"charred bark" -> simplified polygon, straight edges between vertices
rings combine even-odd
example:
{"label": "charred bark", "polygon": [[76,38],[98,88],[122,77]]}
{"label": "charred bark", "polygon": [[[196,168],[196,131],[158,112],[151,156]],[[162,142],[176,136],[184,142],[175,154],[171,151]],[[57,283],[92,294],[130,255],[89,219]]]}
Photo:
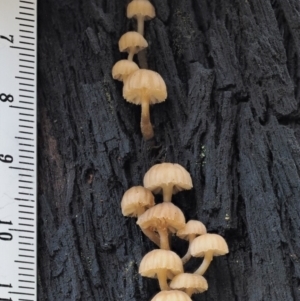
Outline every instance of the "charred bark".
{"label": "charred bark", "polygon": [[[142,185],[143,175],[153,164],[161,162],[176,162],[182,164],[191,174],[194,185],[193,191],[178,193],[173,202],[184,211],[187,219],[200,219],[210,232],[222,234],[226,239],[230,250],[229,256],[215,258],[206,275],[210,287],[206,293],[194,296],[192,300],[285,301],[300,300],[300,80],[300,5],[298,0],[184,0],[152,0],[158,16],[145,24],[145,34],[149,44],[147,55],[149,69],[159,72],[167,84],[168,98],[165,103],[156,105],[151,109],[151,117],[155,130],[155,139],[144,143],[140,130],[140,107],[126,103],[122,97],[122,84],[113,80],[110,73],[113,63],[127,56],[118,52],[118,40],[126,31],[135,29],[135,23],[125,17],[127,1],[107,0],[45,0],[39,2],[39,287],[39,300],[115,300],[148,301],[158,290],[157,281],[140,277],[138,267],[143,255],[155,246],[143,235],[133,219],[125,218],[121,215],[120,201],[124,191],[134,185]],[[185,253],[187,245],[174,238],[172,246],[181,256]],[[189,271],[194,271],[201,261],[193,259],[188,266]]]}

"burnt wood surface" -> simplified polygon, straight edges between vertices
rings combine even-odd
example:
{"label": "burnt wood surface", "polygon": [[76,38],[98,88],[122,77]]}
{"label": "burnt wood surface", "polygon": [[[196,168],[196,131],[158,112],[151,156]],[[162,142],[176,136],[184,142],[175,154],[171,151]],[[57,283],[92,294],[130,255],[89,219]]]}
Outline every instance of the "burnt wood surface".
{"label": "burnt wood surface", "polygon": [[[125,17],[127,1],[112,0],[39,0],[38,66],[39,104],[39,246],[38,250],[39,278],[39,300],[59,301],[96,300],[149,301],[158,291],[158,281],[141,277],[138,273],[138,265],[144,255],[155,247],[141,232],[134,219],[121,216],[120,202],[124,191],[133,186],[142,184],[144,174],[153,164],[163,162],[178,162],[191,173],[194,186],[193,190],[176,194],[173,202],[182,209],[187,219],[199,219],[206,225],[209,232],[218,233],[225,237],[230,249],[229,255],[215,258],[205,275],[209,285],[208,292],[193,296],[194,301],[285,301],[300,300],[300,56],[300,1],[294,0],[152,0],[158,16],[145,24],[145,36],[150,45],[147,51],[148,68],[160,73],[167,85],[168,97],[165,103],[151,107],[151,119],[155,129],[155,140],[144,142],[140,132],[140,107],[127,103],[122,97],[122,83],[112,80],[111,69],[114,63],[127,56],[118,50],[118,40],[124,32],[136,29],[136,22]],[[181,255],[185,253],[187,244],[174,237],[171,248]],[[194,271],[202,260],[194,259],[187,264],[187,271]]]}

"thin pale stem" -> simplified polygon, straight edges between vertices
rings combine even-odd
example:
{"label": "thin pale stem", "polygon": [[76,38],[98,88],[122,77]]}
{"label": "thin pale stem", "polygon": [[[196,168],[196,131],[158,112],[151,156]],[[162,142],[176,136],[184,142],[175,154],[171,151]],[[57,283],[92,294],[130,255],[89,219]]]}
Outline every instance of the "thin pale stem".
{"label": "thin pale stem", "polygon": [[196,274],[203,275],[206,271],[210,264],[213,258],[213,252],[211,251],[207,251],[205,254],[203,261],[199,268],[194,272]]}
{"label": "thin pale stem", "polygon": [[147,140],[151,139],[154,135],[153,129],[152,125],[150,121],[149,103],[149,99],[148,99],[144,97],[141,104],[141,131],[145,140]]}
{"label": "thin pale stem", "polygon": [[133,58],[134,54],[135,54],[133,49],[129,49],[131,50],[128,52],[128,59],[129,61],[133,61]]}
{"label": "thin pale stem", "polygon": [[190,236],[189,234],[189,246],[187,252],[182,258],[182,263],[184,264],[191,258],[190,247],[192,242],[196,236],[195,234],[191,234]]}
{"label": "thin pale stem", "polygon": [[170,250],[169,241],[169,237],[167,228],[163,228],[165,229],[157,229],[158,234],[159,232],[160,240],[160,248],[166,250]]}
{"label": "thin pale stem", "polygon": [[141,34],[142,35],[144,35],[144,17],[142,15],[138,15],[137,18],[137,32]]}
{"label": "thin pale stem", "polygon": [[159,283],[160,288],[163,292],[163,290],[168,290],[170,289],[167,283],[167,270],[160,270],[159,272],[158,270],[157,276]]}
{"label": "thin pale stem", "polygon": [[159,247],[160,247],[160,239],[158,235],[149,229],[141,229],[144,234],[154,243]]}
{"label": "thin pale stem", "polygon": [[171,202],[172,198],[173,190],[173,186],[172,184],[168,184],[168,185],[163,186],[163,201],[166,202]]}

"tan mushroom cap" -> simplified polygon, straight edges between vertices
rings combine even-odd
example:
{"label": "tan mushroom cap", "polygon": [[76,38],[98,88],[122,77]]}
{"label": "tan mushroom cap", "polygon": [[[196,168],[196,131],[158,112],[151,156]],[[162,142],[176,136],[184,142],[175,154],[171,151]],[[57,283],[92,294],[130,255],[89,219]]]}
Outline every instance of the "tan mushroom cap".
{"label": "tan mushroom cap", "polygon": [[127,101],[141,106],[141,131],[145,140],[151,139],[154,135],[153,129],[152,125],[150,121],[150,115],[149,108],[150,104],[153,104],[164,101],[167,97],[167,91],[165,83],[161,76],[156,72],[150,70],[144,69],[139,69],[131,74],[126,80],[123,89],[123,96]]}
{"label": "tan mushroom cap", "polygon": [[146,235],[151,239],[156,232],[158,232],[160,239],[160,249],[170,250],[169,241],[169,232],[175,233],[179,229],[183,228],[185,224],[185,219],[184,215],[180,209],[176,206],[169,202],[164,202],[151,208],[144,213],[138,218],[137,223],[141,228]]}
{"label": "tan mushroom cap", "polygon": [[134,0],[130,2],[127,7],[127,18],[137,18],[139,15],[144,17],[144,20],[149,20],[155,17],[155,9],[153,5],[148,1],[142,0]]}
{"label": "tan mushroom cap", "polygon": [[119,41],[119,48],[120,52],[128,52],[129,55],[127,59],[132,61],[133,55],[137,53],[142,50],[148,46],[147,42],[143,36],[137,32],[133,31],[129,31],[122,35]]}
{"label": "tan mushroom cap", "polygon": [[175,233],[177,230],[182,229],[185,225],[185,218],[183,213],[178,207],[171,203],[164,202],[156,205],[148,210],[138,218],[137,223],[141,228],[147,228],[151,227],[153,229],[164,228],[168,228],[171,232]]}
{"label": "tan mushroom cap", "polygon": [[208,251],[212,252],[213,256],[219,256],[227,254],[229,252],[227,243],[223,237],[217,234],[206,233],[194,239],[191,245],[191,253],[193,257],[204,257],[205,255]]}
{"label": "tan mushroom cap", "polygon": [[142,276],[152,278],[158,278],[161,290],[168,290],[169,288],[167,283],[167,279],[171,279],[175,276],[183,272],[183,266],[180,258],[175,252],[168,250],[164,250],[158,249],[150,252],[145,255],[140,263],[139,272]]}
{"label": "tan mushroom cap", "polygon": [[168,202],[171,201],[172,194],[175,194],[180,191],[185,190],[191,189],[193,186],[190,174],[180,165],[175,163],[176,164],[170,163],[160,163],[162,164],[157,164],[151,167],[147,172],[144,177],[143,183],[146,188],[150,190],[155,194],[159,193],[162,191],[164,195],[164,201]]}
{"label": "tan mushroom cap", "polygon": [[177,290],[172,290],[168,291],[162,291],[160,292],[151,299],[151,301],[192,301],[192,299],[185,293],[181,291]]}
{"label": "tan mushroom cap", "polygon": [[137,105],[143,104],[142,103],[147,100],[149,104],[153,104],[165,101],[167,97],[167,90],[166,85],[163,79],[160,74],[154,71],[145,69],[139,69],[131,74],[125,84],[123,88],[123,96],[127,101]]}
{"label": "tan mushroom cap", "polygon": [[117,62],[116,62],[112,69],[112,77],[117,80],[121,81],[125,81],[130,74],[139,69],[139,67],[135,62],[127,60],[121,60]]}
{"label": "tan mushroom cap", "polygon": [[144,213],[147,209],[154,206],[155,204],[154,197],[152,193],[147,189],[141,186],[134,186],[125,192],[122,198],[121,202],[122,214],[125,216],[132,216],[134,217],[139,216]]}
{"label": "tan mushroom cap", "polygon": [[181,229],[175,234],[182,239],[187,240],[189,240],[189,236],[192,235],[202,235],[207,233],[207,231],[205,225],[201,222],[197,220],[190,220],[185,224],[184,228]]}
{"label": "tan mushroom cap", "polygon": [[195,274],[187,273],[183,273],[175,276],[170,284],[171,289],[183,290],[190,296],[193,294],[197,293],[201,293],[207,290],[208,288],[208,284],[206,280],[203,276]]}

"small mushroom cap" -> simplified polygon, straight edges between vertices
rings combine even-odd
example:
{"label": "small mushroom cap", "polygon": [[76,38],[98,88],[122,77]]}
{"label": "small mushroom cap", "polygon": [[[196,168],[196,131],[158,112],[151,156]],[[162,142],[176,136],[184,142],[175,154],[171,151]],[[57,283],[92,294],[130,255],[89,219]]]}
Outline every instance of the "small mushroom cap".
{"label": "small mushroom cap", "polygon": [[164,202],[151,208],[144,213],[138,218],[137,223],[142,229],[150,228],[154,230],[157,229],[161,229],[168,228],[171,232],[175,232],[185,226],[185,219],[184,215],[180,209],[176,206],[170,202]]}
{"label": "small mushroom cap", "polygon": [[166,290],[160,292],[151,299],[151,301],[192,301],[192,299],[185,293],[181,291],[177,290],[173,290],[167,291]]}
{"label": "small mushroom cap", "polygon": [[187,240],[189,240],[189,235],[202,235],[207,233],[206,227],[205,226],[202,222],[195,220],[191,220],[187,222],[185,226],[176,233],[176,235],[182,239]]}
{"label": "small mushroom cap", "polygon": [[219,256],[227,254],[229,252],[227,243],[223,237],[217,234],[212,234],[209,233],[196,237],[191,244],[190,248],[191,254],[194,257],[204,257],[206,252],[211,251],[213,252],[213,256]]}
{"label": "small mushroom cap", "polygon": [[137,32],[133,31],[129,31],[122,35],[119,41],[119,48],[120,52],[130,52],[131,49],[135,50],[134,51],[134,53],[137,53],[148,46],[148,44],[144,37],[140,34]]}
{"label": "small mushroom cap", "polygon": [[173,190],[173,194],[174,194],[185,189],[186,190],[191,189],[193,186],[191,177],[189,173],[180,165],[176,163],[175,164],[171,163],[160,163],[162,164],[157,164],[151,167],[147,172],[144,177],[143,183],[146,188],[150,190],[155,194],[160,193],[162,189],[162,184],[165,185],[171,184],[174,185]]}
{"label": "small mushroom cap", "polygon": [[169,286],[173,289],[183,290],[188,289],[194,289],[196,290],[192,293],[201,293],[207,290],[208,288],[208,284],[206,280],[203,276],[196,274],[187,273],[183,273],[175,276]]}
{"label": "small mushroom cap", "polygon": [[142,101],[145,98],[149,99],[149,104],[153,104],[165,101],[167,97],[167,90],[166,85],[162,77],[157,72],[145,69],[139,69],[131,74],[127,79],[125,84],[123,88],[123,97],[129,102],[139,105]]}
{"label": "small mushroom cap", "polygon": [[182,262],[179,256],[173,251],[167,250],[156,249],[146,254],[143,258],[140,264],[139,268],[139,272],[142,276],[152,278],[157,278],[157,274],[159,271],[166,270],[168,279],[172,279],[176,275],[183,273],[183,267]]}
{"label": "small mushroom cap", "polygon": [[122,81],[124,81],[130,74],[139,69],[139,67],[135,62],[128,60],[121,60],[117,62],[116,62],[112,69],[112,77],[117,80]]}
{"label": "small mushroom cap", "polygon": [[138,15],[143,16],[146,18],[143,20],[149,20],[155,17],[155,9],[153,5],[148,1],[147,1],[134,0],[128,4],[127,9],[127,18],[132,18],[137,16]]}
{"label": "small mushroom cap", "polygon": [[153,194],[147,189],[141,186],[134,186],[125,192],[121,201],[122,214],[125,216],[137,216],[141,209],[145,210],[155,205],[154,198]]}

